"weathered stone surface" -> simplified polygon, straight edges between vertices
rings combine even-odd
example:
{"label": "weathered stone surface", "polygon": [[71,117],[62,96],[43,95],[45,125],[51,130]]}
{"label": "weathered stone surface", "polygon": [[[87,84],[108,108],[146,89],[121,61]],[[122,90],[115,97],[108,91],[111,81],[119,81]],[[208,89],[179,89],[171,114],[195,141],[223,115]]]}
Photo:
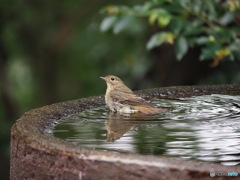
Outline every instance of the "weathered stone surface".
{"label": "weathered stone surface", "polygon": [[[42,179],[46,180],[51,179],[73,180],[78,179],[105,179],[126,179],[130,180],[145,179],[162,179],[173,180],[182,179],[186,180],[195,179],[212,179],[209,175],[210,172],[240,172],[240,166],[229,167],[211,163],[185,160],[177,158],[165,158],[146,155],[126,154],[96,150],[91,150],[74,145],[54,138],[46,135],[47,128],[61,118],[71,114],[105,105],[103,96],[97,96],[95,97],[86,98],[65,102],[59,103],[32,110],[24,114],[13,126],[11,130],[11,159],[10,176],[11,180],[28,179]],[[178,87],[171,87],[137,91],[137,93],[147,99],[156,98],[172,98],[212,94],[240,94],[240,85],[222,85],[218,86],[200,86]],[[229,177],[220,176],[222,177],[214,177],[214,179],[228,179]]]}

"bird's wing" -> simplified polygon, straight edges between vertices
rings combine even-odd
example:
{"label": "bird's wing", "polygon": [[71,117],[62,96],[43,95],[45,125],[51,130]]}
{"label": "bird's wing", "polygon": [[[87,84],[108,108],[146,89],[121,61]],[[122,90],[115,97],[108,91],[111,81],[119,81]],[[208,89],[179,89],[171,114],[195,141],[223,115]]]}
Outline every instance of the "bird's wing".
{"label": "bird's wing", "polygon": [[153,107],[154,107],[153,105],[144,99],[138,96],[133,93],[129,93],[118,91],[114,91],[111,93],[111,97],[113,101],[118,102],[122,104],[124,104],[134,106]]}

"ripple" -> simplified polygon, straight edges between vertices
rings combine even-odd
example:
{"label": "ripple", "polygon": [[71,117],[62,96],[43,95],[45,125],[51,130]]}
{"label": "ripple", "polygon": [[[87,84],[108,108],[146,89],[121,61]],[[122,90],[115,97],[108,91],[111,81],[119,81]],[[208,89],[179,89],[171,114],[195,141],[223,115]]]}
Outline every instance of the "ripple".
{"label": "ripple", "polygon": [[127,152],[145,154],[171,156],[213,162],[217,162],[227,166],[232,166],[240,164],[240,96],[221,95],[215,94],[213,95],[201,96],[168,100],[168,99],[155,100],[151,102],[160,107],[164,107],[170,110],[166,113],[149,117],[134,117],[115,115],[108,112],[105,106],[95,109],[71,115],[61,120],[46,133],[72,143],[78,145],[93,149],[97,149],[121,152]]}

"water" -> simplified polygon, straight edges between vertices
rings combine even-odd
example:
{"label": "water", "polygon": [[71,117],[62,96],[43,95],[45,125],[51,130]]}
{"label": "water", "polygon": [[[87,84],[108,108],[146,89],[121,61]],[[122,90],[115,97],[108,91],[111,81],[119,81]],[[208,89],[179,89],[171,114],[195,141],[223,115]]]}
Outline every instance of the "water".
{"label": "water", "polygon": [[115,114],[109,113],[106,107],[103,107],[92,110],[74,114],[63,119],[57,124],[51,132],[53,136],[59,138],[77,145],[93,149],[97,149],[127,153],[135,153],[149,155],[161,155],[170,157],[179,157],[187,159],[194,159],[204,161],[217,162],[227,166],[232,166],[240,164],[240,96],[220,95],[211,95],[169,100],[165,99],[152,101],[155,105],[168,108],[168,112],[163,114],[143,117],[138,115],[128,116],[122,116]]}

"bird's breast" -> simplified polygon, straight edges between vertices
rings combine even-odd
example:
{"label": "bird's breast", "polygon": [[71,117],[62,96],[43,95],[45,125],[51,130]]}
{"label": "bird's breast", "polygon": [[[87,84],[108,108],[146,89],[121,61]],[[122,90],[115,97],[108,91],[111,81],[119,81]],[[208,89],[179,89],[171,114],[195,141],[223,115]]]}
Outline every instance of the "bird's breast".
{"label": "bird's breast", "polygon": [[106,94],[105,96],[105,100],[106,104],[109,108],[110,110],[114,112],[125,113],[134,113],[139,111],[135,109],[132,106],[124,104],[122,104],[113,100],[109,94]]}

